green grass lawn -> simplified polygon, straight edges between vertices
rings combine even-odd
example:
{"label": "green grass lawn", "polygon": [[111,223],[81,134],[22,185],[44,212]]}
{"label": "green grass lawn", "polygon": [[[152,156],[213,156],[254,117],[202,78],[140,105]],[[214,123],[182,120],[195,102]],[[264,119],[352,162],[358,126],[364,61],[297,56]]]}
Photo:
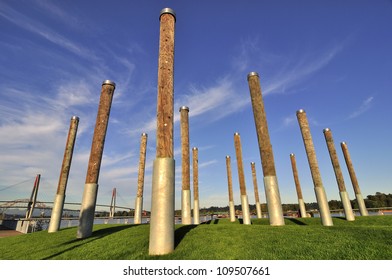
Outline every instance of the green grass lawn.
{"label": "green grass lawn", "polygon": [[243,225],[238,221],[231,223],[226,218],[199,225],[176,225],[175,235],[176,245],[174,253],[162,256],[148,256],[149,232],[149,225],[95,225],[93,234],[90,238],[76,239],[76,227],[65,228],[56,233],[48,233],[44,231],[23,235],[0,238],[0,260],[33,260],[37,259],[86,260],[121,260],[154,259],[205,260],[350,260],[392,260],[392,216],[370,216],[368,217],[356,217],[356,221],[350,222],[340,218],[333,218],[334,227],[323,227],[319,218],[307,218],[285,219],[286,226],[274,227],[270,226],[267,219],[252,219],[252,225]]}

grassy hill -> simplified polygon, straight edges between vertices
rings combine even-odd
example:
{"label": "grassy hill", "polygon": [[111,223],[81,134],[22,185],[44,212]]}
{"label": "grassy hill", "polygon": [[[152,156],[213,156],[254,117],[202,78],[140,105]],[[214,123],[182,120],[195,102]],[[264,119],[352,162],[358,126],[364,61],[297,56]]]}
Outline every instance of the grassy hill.
{"label": "grassy hill", "polygon": [[95,225],[93,235],[88,238],[80,240],[76,238],[76,227],[65,228],[56,233],[49,234],[45,231],[10,237],[0,238],[0,259],[5,260],[63,259],[68,260],[122,260],[155,259],[206,260],[253,260],[257,259],[274,260],[392,260],[392,216],[371,216],[367,217],[356,217],[356,221],[348,222],[341,218],[333,218],[334,227],[323,227],[319,218],[285,218],[286,226],[276,227],[269,226],[268,219],[252,219],[252,225],[244,225],[239,222],[231,223],[226,219],[215,220],[199,225],[177,225],[175,232],[176,247],[173,253],[163,256],[148,256],[149,232],[149,225]]}

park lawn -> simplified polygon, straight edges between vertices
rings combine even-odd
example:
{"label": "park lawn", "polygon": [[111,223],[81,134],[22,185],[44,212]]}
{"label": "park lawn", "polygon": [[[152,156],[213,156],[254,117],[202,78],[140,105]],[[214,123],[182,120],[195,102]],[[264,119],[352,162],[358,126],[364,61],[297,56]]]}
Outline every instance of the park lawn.
{"label": "park lawn", "polygon": [[49,260],[53,259],[68,260],[124,260],[167,259],[190,260],[392,260],[392,216],[369,216],[367,217],[356,217],[355,221],[349,222],[342,218],[333,218],[334,226],[328,227],[322,226],[319,218],[285,218],[285,226],[270,226],[267,219],[252,219],[252,225],[243,225],[238,220],[232,223],[227,219],[220,219],[197,225],[176,225],[175,234],[175,249],[173,253],[162,256],[149,256],[148,252],[149,236],[149,225],[95,225],[92,236],[84,239],[76,239],[76,227],[65,228],[56,233],[49,233],[45,231],[22,235],[0,238],[0,260]]}

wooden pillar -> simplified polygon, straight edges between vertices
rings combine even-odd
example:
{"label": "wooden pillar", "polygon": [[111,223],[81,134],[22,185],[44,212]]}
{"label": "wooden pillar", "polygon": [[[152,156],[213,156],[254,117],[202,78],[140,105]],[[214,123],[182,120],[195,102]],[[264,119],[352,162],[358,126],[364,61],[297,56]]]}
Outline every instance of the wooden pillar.
{"label": "wooden pillar", "polygon": [[180,109],[181,142],[182,146],[182,191],[181,204],[182,224],[192,224],[191,209],[191,204],[190,181],[190,167],[189,144],[189,108],[183,105]]}
{"label": "wooden pillar", "polygon": [[237,131],[234,135],[234,141],[236,154],[237,164],[239,182],[240,188],[241,202],[242,208],[243,224],[247,224],[247,225],[251,224],[249,207],[248,196],[247,196],[245,180],[243,164],[242,155],[242,151],[240,135]]}
{"label": "wooden pillar", "polygon": [[162,255],[170,253],[174,250],[174,199],[175,165],[173,154],[173,118],[174,78],[174,40],[176,16],[174,11],[169,8],[164,8],[160,14],[160,35],[159,44],[158,77],[157,118],[156,157],[153,168],[152,196],[149,245],[149,255]]}
{"label": "wooden pillar", "polygon": [[356,175],[348,149],[347,145],[345,142],[341,142],[341,147],[345,160],[349,173],[349,174],[357,201],[359,208],[359,209],[361,216],[367,216],[369,215],[362,195]]}
{"label": "wooden pillar", "polygon": [[199,148],[195,147],[192,149],[193,153],[193,179],[194,197],[194,201],[193,214],[194,224],[200,224],[199,207],[199,182],[198,175],[199,177],[198,168],[198,149]]}
{"label": "wooden pillar", "polygon": [[140,152],[139,158],[138,179],[138,185],[136,198],[135,207],[134,220],[134,224],[141,224],[142,220],[143,199],[144,185],[145,168],[146,154],[147,140],[148,136],[146,133],[142,133],[141,137]]}
{"label": "wooden pillar", "polygon": [[254,190],[255,200],[256,208],[257,218],[262,218],[261,206],[260,204],[258,188],[256,172],[255,166],[255,162],[251,162],[251,167],[252,175]]}
{"label": "wooden pillar", "polygon": [[347,221],[354,221],[355,217],[352,209],[350,200],[348,194],[346,190],[344,179],[341,170],[336,151],[333,139],[331,129],[327,128],[323,130],[323,131],[330,156],[335,175],[339,190],[340,197],[342,202],[345,215]]}
{"label": "wooden pillar", "polygon": [[316,198],[319,208],[320,213],[321,221],[324,226],[333,226],[333,223],[330,212],[327,198],[324,187],[322,182],[315,151],[306,114],[307,113],[301,109],[296,112],[303,140],[308,160],[313,181]]}
{"label": "wooden pillar", "polygon": [[293,174],[295,184],[297,195],[300,213],[300,216],[304,218],[308,217],[307,216],[305,205],[303,198],[302,191],[299,179],[298,174],[296,163],[296,159],[294,154],[292,153],[290,156],[291,163]]}
{"label": "wooden pillar", "polygon": [[230,220],[231,222],[235,222],[236,218],[235,217],[235,208],[233,196],[232,178],[231,159],[229,155],[227,155],[226,158],[227,177],[228,183],[229,204],[229,212]]}
{"label": "wooden pillar", "polygon": [[247,75],[250,92],[253,112],[257,135],[264,179],[264,183],[270,224],[276,226],[284,225],[283,212],[274,162],[274,158],[268,128],[262,95],[259,77],[258,73],[254,72],[251,72]]}
{"label": "wooden pillar", "polygon": [[77,234],[77,238],[83,238],[91,236],[94,222],[95,209],[98,190],[98,181],[106,134],[114,91],[116,86],[115,83],[109,80],[103,81],[97,115],[90,155],[87,171],[79,219],[79,224]]}
{"label": "wooden pillar", "polygon": [[62,165],[60,173],[58,186],[52,210],[51,217],[48,229],[48,233],[56,232],[60,229],[61,219],[65,200],[65,196],[66,190],[72,159],[74,147],[79,121],[79,117],[73,116],[71,119],[63,159]]}

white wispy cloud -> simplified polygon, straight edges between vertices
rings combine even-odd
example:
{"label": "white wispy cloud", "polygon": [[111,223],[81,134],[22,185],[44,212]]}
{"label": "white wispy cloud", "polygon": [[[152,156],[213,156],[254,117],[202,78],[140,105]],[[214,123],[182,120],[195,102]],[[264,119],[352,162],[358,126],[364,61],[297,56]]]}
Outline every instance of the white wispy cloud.
{"label": "white wispy cloud", "polygon": [[24,15],[10,7],[4,4],[0,6],[0,15],[4,18],[18,26],[39,36],[81,57],[92,60],[98,60],[98,57],[89,49],[87,49],[67,38],[48,27],[48,26],[41,23]]}
{"label": "white wispy cloud", "polygon": [[361,115],[369,110],[373,104],[374,98],[375,97],[371,96],[366,99],[365,99],[357,110],[350,114],[348,118],[351,119],[355,118]]}

